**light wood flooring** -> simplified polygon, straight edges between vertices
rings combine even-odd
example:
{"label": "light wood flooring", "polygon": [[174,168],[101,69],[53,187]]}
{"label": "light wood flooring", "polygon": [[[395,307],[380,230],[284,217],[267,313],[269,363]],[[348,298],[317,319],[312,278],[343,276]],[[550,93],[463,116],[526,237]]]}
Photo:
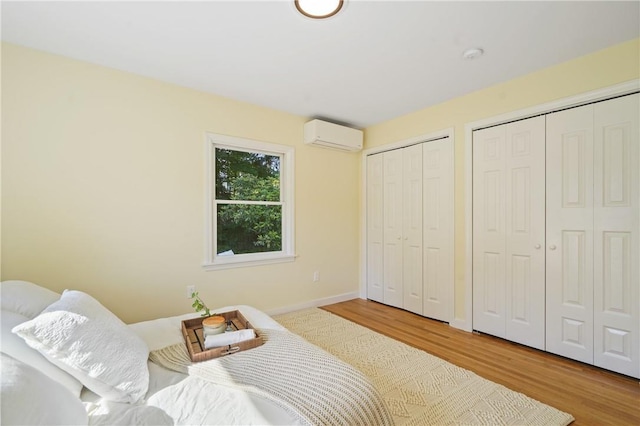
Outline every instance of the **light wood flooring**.
{"label": "light wood flooring", "polygon": [[636,379],[611,372],[487,335],[462,331],[440,322],[432,320],[395,308],[363,299],[355,299],[349,301],[326,306],[322,309],[423,350],[488,379],[573,415],[576,419],[573,426],[596,425],[640,425],[640,382]]}

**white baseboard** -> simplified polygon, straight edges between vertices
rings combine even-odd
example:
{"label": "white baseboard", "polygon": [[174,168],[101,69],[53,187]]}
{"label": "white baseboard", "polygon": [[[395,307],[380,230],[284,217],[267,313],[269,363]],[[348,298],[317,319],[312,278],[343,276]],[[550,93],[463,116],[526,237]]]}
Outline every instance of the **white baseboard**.
{"label": "white baseboard", "polygon": [[359,298],[359,292],[352,292],[309,301],[298,304],[267,310],[264,312],[271,316],[283,314],[303,309],[322,306],[341,302],[354,299]]}

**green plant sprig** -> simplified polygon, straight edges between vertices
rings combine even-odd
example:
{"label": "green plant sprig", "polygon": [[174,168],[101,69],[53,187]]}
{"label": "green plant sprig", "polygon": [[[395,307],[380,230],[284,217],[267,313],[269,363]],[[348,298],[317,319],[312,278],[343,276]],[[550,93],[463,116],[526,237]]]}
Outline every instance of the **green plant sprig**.
{"label": "green plant sprig", "polygon": [[206,317],[211,316],[210,310],[206,305],[199,295],[198,292],[193,292],[191,296],[191,298],[195,300],[194,301],[192,305],[196,312],[199,312],[204,311],[201,315],[202,317]]}

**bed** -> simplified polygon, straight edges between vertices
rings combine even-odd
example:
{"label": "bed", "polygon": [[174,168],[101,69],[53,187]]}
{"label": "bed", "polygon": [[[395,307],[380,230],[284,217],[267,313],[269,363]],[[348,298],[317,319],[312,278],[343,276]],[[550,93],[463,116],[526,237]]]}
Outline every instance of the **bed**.
{"label": "bed", "polygon": [[6,281],[1,284],[2,325],[2,424],[180,425],[323,424],[391,424],[392,420],[377,391],[361,373],[293,334],[258,309],[244,305],[216,308],[216,312],[239,310],[267,339],[261,347],[192,365],[180,352],[186,352],[180,326],[182,320],[197,317],[195,313],[126,325],[89,295],[68,289],[61,295],[32,283],[21,281]]}

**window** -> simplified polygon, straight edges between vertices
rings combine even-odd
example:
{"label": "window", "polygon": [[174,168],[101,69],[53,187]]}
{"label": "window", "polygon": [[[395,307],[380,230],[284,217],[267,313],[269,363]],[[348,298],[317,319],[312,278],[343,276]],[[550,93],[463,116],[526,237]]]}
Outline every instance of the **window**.
{"label": "window", "polygon": [[246,266],[294,260],[293,216],[293,175],[294,153],[291,147],[214,134],[207,134],[207,224],[205,269],[213,269]]}

